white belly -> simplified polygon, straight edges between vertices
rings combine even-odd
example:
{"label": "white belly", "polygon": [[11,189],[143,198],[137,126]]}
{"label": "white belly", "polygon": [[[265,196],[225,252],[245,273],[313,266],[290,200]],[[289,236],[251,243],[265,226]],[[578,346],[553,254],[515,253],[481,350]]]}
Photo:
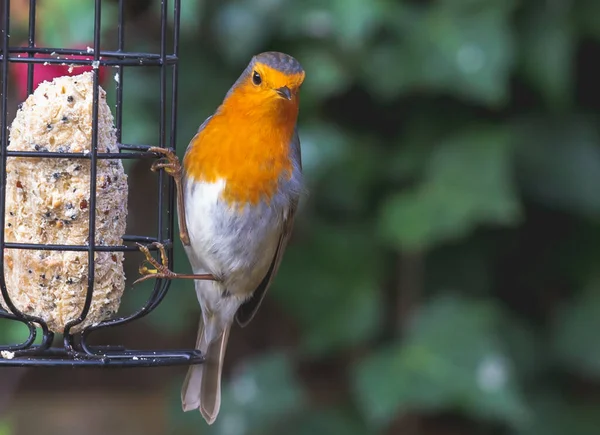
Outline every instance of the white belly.
{"label": "white belly", "polygon": [[263,203],[253,207],[247,206],[242,209],[234,209],[220,197],[226,183],[221,180],[214,183],[193,182],[186,185],[184,195],[186,219],[191,244],[186,249],[194,273],[212,273],[223,280],[218,283],[202,283],[198,282],[196,288],[204,293],[216,293],[209,298],[220,299],[225,290],[237,299],[243,300],[250,296],[267,272],[275,254],[281,235],[285,205],[276,201],[270,206]]}

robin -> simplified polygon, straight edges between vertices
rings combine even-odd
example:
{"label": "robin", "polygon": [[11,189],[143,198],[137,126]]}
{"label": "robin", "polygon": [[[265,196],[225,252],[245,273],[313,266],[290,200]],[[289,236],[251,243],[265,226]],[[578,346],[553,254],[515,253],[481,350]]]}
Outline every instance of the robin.
{"label": "robin", "polygon": [[153,170],[163,169],[176,180],[180,235],[194,274],[177,274],[168,269],[164,248],[159,245],[163,264],[153,259],[146,247],[140,246],[152,268],[142,267],[140,281],[154,277],[169,279],[194,279],[196,292],[202,312],[196,346],[205,355],[205,363],[190,367],[182,389],[183,411],[198,409],[209,424],[214,422],[219,412],[221,397],[220,389],[222,368],[228,338],[234,317],[243,328],[252,320],[276,274],[292,230],[295,213],[303,187],[300,144],[296,126],[299,109],[299,90],[306,75],[299,62],[291,56],[276,52],[266,52],[255,56],[229,91],[215,113],[202,124],[186,150],[182,166],[171,149],[153,148],[149,150],[163,156],[153,166]]}

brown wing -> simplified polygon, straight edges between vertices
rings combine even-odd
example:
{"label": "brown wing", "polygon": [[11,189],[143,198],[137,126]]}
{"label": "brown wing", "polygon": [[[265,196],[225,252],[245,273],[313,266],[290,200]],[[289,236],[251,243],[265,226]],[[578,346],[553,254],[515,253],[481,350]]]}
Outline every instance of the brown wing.
{"label": "brown wing", "polygon": [[236,318],[237,322],[241,327],[245,327],[253,318],[261,304],[268,289],[273,279],[276,275],[292,231],[294,218],[297,206],[295,203],[283,225],[283,230],[273,259],[269,268],[265,276],[248,301],[241,305],[236,314]]}

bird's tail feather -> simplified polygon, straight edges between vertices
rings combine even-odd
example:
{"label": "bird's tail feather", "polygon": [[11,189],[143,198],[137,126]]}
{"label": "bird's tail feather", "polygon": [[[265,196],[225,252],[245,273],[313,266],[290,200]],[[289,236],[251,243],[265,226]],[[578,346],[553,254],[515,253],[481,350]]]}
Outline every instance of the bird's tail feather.
{"label": "bird's tail feather", "polygon": [[200,319],[196,348],[202,352],[205,358],[203,363],[191,366],[185,379],[182,389],[182,405],[184,411],[198,409],[208,424],[213,424],[219,412],[221,399],[221,379],[223,362],[230,330],[231,324],[227,324],[224,328],[219,327],[216,317],[205,319],[206,325]]}

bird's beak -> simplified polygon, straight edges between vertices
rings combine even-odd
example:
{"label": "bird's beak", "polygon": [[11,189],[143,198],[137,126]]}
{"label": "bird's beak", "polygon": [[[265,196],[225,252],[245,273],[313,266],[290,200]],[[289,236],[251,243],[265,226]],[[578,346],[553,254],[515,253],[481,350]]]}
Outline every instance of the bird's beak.
{"label": "bird's beak", "polygon": [[284,86],[277,89],[276,90],[277,93],[283,98],[287,100],[291,100],[292,99],[292,95],[291,90],[286,86]]}

